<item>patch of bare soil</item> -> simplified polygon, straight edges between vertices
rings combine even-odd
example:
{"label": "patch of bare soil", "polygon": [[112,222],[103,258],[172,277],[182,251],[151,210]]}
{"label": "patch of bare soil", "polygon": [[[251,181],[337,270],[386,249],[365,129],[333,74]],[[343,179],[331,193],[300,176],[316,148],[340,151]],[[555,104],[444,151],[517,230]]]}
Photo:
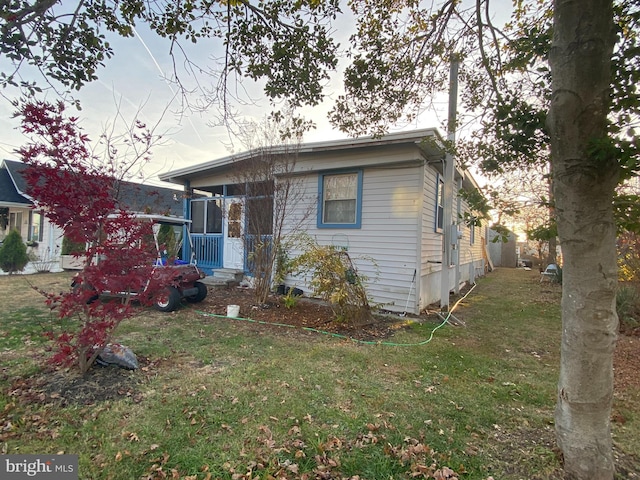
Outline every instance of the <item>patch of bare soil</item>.
{"label": "patch of bare soil", "polygon": [[142,398],[138,390],[138,385],[141,379],[135,372],[113,366],[107,367],[95,366],[82,376],[77,370],[53,369],[42,375],[26,378],[18,378],[13,381],[9,394],[20,403],[54,404],[63,406],[70,405],[94,405],[101,402],[126,397],[130,397],[139,402]]}
{"label": "patch of bare soil", "polygon": [[325,302],[304,297],[297,297],[295,305],[289,308],[285,305],[284,296],[271,295],[265,303],[261,304],[257,302],[251,289],[239,287],[233,287],[228,289],[210,289],[207,299],[196,307],[202,311],[213,315],[227,316],[227,305],[238,305],[240,309],[239,317],[251,320],[267,327],[280,327],[284,325],[295,329],[304,331],[317,330],[362,341],[380,341],[391,336],[405,321],[396,315],[385,315],[373,314],[364,321],[356,322],[337,322],[330,306]]}
{"label": "patch of bare soil", "polygon": [[[552,456],[561,459],[562,453],[557,446],[555,432],[553,426],[542,429],[524,426],[520,428],[496,429],[493,439],[499,450],[493,455],[489,452],[489,456],[495,456],[503,469],[500,473],[530,480],[560,480],[564,478],[561,466],[562,460],[557,467],[550,470],[531,471],[532,466],[536,465],[541,456]],[[640,479],[640,457],[620,451],[615,445],[613,451],[617,480],[627,480]]]}
{"label": "patch of bare soil", "polygon": [[[640,388],[640,336],[632,336],[620,335],[616,347],[614,354],[614,391],[623,394],[628,390],[633,390],[638,391]],[[618,419],[620,422],[625,420]]]}

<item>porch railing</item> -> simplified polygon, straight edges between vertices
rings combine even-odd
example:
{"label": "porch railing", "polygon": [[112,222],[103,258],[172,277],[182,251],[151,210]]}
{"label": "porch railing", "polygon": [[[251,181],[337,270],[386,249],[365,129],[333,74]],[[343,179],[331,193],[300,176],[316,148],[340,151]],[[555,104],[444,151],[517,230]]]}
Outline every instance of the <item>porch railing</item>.
{"label": "porch railing", "polygon": [[195,256],[199,266],[208,269],[222,268],[223,263],[223,235],[207,234],[192,234],[192,239]]}

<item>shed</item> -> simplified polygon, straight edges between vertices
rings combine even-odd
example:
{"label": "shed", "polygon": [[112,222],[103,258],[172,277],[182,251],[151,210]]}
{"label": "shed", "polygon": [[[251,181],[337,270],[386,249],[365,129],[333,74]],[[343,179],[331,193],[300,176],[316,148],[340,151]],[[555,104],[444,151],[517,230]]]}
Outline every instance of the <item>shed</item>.
{"label": "shed", "polygon": [[[518,266],[517,243],[517,235],[508,229],[508,234],[504,237],[494,229],[488,228],[488,241],[487,246],[490,257],[494,266],[497,267],[506,267],[515,268]],[[507,241],[504,241],[505,237]]]}

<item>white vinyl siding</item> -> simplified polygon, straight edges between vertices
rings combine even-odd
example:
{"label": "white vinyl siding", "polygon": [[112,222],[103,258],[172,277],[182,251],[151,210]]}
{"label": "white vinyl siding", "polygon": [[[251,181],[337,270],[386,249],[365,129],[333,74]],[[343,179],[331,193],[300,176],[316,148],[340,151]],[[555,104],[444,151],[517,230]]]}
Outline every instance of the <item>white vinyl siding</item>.
{"label": "white vinyl siding", "polygon": [[[383,308],[404,312],[418,256],[419,223],[421,210],[422,166],[412,167],[363,169],[361,229],[318,229],[312,219],[306,222],[306,232],[322,245],[334,245],[348,248],[348,252],[359,273],[368,278],[368,294]],[[317,174],[305,176],[305,185],[308,201],[312,201],[313,195],[318,193]],[[310,204],[301,202],[296,206],[297,218],[301,217]],[[415,302],[415,285],[409,302]],[[296,285],[303,288],[306,285]]]}
{"label": "white vinyl siding", "polygon": [[428,166],[424,168],[424,185],[422,215],[422,223],[424,227],[421,240],[421,269],[423,273],[429,273],[435,270],[440,270],[440,265],[439,263],[442,259],[442,246],[443,236],[435,231],[437,204],[436,188],[439,177],[438,171]]}
{"label": "white vinyl siding", "polygon": [[[439,172],[434,167],[426,166],[424,170],[424,184],[422,216],[423,228],[421,244],[420,269],[421,273],[419,288],[420,301],[419,308],[423,308],[433,303],[439,303],[441,294],[440,277],[441,279],[443,248],[443,235],[435,231],[438,194],[436,190],[440,176]],[[483,263],[482,244],[482,234],[484,227],[476,227],[474,244],[470,240],[470,228],[462,222],[458,215],[468,211],[468,206],[462,199],[460,203],[460,211],[458,211],[458,186],[454,184],[454,197],[453,202],[455,221],[460,223],[457,229],[463,234],[457,244],[458,265],[450,268],[449,275],[451,289],[455,289],[456,273],[459,272],[459,280],[463,282],[471,280],[476,272],[482,270]]]}

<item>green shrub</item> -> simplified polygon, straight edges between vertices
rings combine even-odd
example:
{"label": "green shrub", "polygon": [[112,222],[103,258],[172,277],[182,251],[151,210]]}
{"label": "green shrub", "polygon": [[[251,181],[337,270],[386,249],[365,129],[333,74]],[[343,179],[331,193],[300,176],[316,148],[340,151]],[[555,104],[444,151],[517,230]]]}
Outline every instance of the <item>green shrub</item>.
{"label": "green shrub", "polygon": [[158,241],[160,249],[166,253],[167,259],[172,259],[180,257],[179,247],[181,246],[181,231],[179,236],[177,236],[173,226],[168,224],[161,224],[158,236]]}
{"label": "green shrub", "polygon": [[637,286],[633,284],[621,284],[617,292],[616,299],[616,308],[620,323],[620,330],[624,332],[640,327],[640,293]]}
{"label": "green shrub", "polygon": [[303,253],[291,262],[292,269],[294,273],[310,272],[311,278],[309,284],[313,291],[314,295],[330,303],[337,321],[348,321],[355,325],[362,324],[370,319],[371,312],[365,285],[366,278],[358,274],[346,250],[333,246],[321,246],[310,240]]}
{"label": "green shrub", "polygon": [[624,232],[619,235],[617,240],[619,280],[625,282],[640,281],[640,234],[629,232]]}
{"label": "green shrub", "polygon": [[0,249],[0,268],[4,271],[10,274],[24,270],[25,267],[29,260],[27,253],[27,249],[18,231],[14,229],[5,238]]}
{"label": "green shrub", "polygon": [[289,288],[289,289],[286,294],[283,298],[284,304],[287,309],[291,309],[295,307],[297,303],[298,299],[298,297],[294,294],[295,290],[294,288]]}
{"label": "green shrub", "polygon": [[85,243],[74,242],[65,236],[63,238],[61,250],[61,255],[68,255],[81,254],[85,252],[86,248]]}
{"label": "green shrub", "polygon": [[559,266],[558,266],[554,276],[552,278],[553,283],[562,284],[563,274],[562,268]]}

